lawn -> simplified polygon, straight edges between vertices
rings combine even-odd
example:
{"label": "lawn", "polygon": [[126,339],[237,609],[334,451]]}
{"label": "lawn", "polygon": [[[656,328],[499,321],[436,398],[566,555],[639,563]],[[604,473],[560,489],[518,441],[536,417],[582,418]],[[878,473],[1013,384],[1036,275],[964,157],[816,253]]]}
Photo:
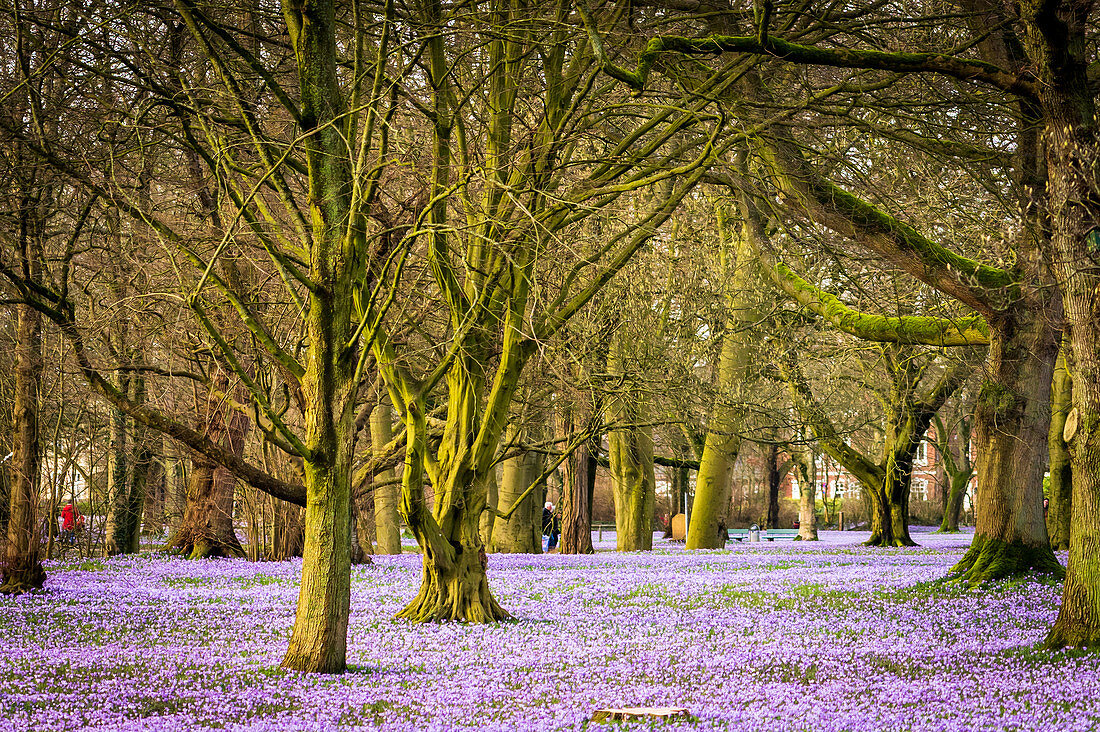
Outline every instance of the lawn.
{"label": "lawn", "polygon": [[414,593],[419,579],[418,556],[376,557],[372,565],[353,569],[348,674],[334,677],[301,676],[277,669],[292,623],[300,563],[175,560],[153,555],[52,566],[44,593],[0,601],[0,730],[281,730],[377,729],[398,730],[580,730],[595,709],[607,706],[684,706],[696,719],[659,725],[661,729],[782,730],[1089,730],[1100,727],[1100,655],[1036,650],[1057,611],[1060,587],[1051,581],[1004,583],[978,592],[934,583],[960,557],[971,537],[918,535],[921,549],[871,551],[854,544],[861,535],[832,533],[823,542],[738,545],[727,551],[689,553],[667,544],[650,553],[579,556],[491,555],[490,580],[501,603],[519,620],[492,626],[445,625],[415,626],[390,619]]}

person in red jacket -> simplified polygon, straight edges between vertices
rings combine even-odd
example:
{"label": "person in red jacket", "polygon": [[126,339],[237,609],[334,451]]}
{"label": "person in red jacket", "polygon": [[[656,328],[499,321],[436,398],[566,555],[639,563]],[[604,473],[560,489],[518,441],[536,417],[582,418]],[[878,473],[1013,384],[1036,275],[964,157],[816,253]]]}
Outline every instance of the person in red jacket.
{"label": "person in red jacket", "polygon": [[84,518],[72,504],[68,503],[63,507],[61,512],[62,520],[62,542],[74,545],[75,541],[76,532],[83,527]]}

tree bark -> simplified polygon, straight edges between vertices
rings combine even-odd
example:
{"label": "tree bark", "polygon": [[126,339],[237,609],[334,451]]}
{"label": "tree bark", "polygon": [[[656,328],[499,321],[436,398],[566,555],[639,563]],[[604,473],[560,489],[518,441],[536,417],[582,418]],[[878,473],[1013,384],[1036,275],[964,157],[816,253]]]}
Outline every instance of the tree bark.
{"label": "tree bark", "polygon": [[[591,536],[591,523],[596,471],[596,460],[593,454],[594,440],[586,440],[565,460],[563,472],[563,493],[561,503],[561,532],[559,552],[563,554],[590,554],[594,552]],[[564,439],[579,427],[583,427],[592,415],[582,413],[576,403],[562,409],[559,415],[559,436]]]}
{"label": "tree bark", "polygon": [[991,345],[986,370],[987,377],[980,390],[974,416],[974,433],[977,450],[976,527],[972,546],[951,571],[951,576],[970,585],[1033,571],[1048,572],[1060,575],[1062,571],[1050,547],[1042,507],[1042,487],[1048,448],[1050,385],[1057,353],[1057,338],[1048,318],[1034,314],[1050,312],[1045,303],[1036,303],[991,330]]}
{"label": "tree bark", "polygon": [[756,260],[748,243],[748,234],[731,233],[725,208],[720,205],[716,208],[721,264],[727,280],[725,299],[727,313],[719,358],[717,386],[719,396],[711,408],[708,418],[685,545],[689,549],[724,547],[731,499],[730,471],[737,459],[742,439],[740,434],[744,418],[740,397],[745,387],[752,351],[747,342],[750,327],[756,319],[755,310],[760,291]]}
{"label": "tree bark", "polygon": [[1073,380],[1068,368],[1065,351],[1070,347],[1067,340],[1059,357],[1053,378],[1051,392],[1051,422],[1048,438],[1049,462],[1049,475],[1048,508],[1046,518],[1052,550],[1065,550],[1069,548],[1072,504],[1072,471],[1070,450],[1064,438],[1064,433],[1067,417],[1073,405],[1072,400]]}
{"label": "tree bark", "polygon": [[[183,516],[167,544],[168,550],[192,559],[212,557],[244,557],[245,553],[235,533],[233,519],[236,480],[230,472],[197,453],[193,453],[186,503]],[[238,458],[244,455],[244,443],[251,423],[248,418],[232,410],[212,393],[204,401],[204,421],[199,427],[204,430],[211,440],[225,447]],[[229,380],[223,373],[215,378],[220,391],[228,388]]]}
{"label": "tree bark", "polygon": [[767,512],[765,522],[765,528],[779,528],[779,493],[781,481],[781,476],[779,460],[779,445],[773,441],[768,447],[765,461],[767,492]]}
{"label": "tree bark", "polygon": [[[377,543],[377,554],[401,554],[401,541],[398,508],[400,497],[400,485],[395,479],[394,471],[387,469],[374,474],[374,509]],[[382,398],[372,411],[370,417],[370,430],[372,447],[376,455],[380,454],[384,447],[393,439],[392,422],[392,408],[388,399]]]}
{"label": "tree bark", "polygon": [[[640,424],[644,421],[645,405],[641,392],[628,387],[611,399],[610,422],[619,426],[609,431],[609,455],[615,511],[617,551],[652,550],[652,529],[655,506],[655,476],[651,428]],[[615,338],[609,354],[608,369],[611,374],[626,375],[623,336],[621,332]]]}
{"label": "tree bark", "polygon": [[[489,552],[514,553],[542,553],[542,511],[543,503],[540,499],[540,491],[536,489],[527,495],[508,519],[497,517],[494,522],[491,542],[488,548]],[[497,508],[499,512],[507,512],[542,472],[542,456],[533,452],[523,452],[503,461],[501,480],[498,487]],[[506,445],[517,444],[522,441],[522,430],[510,425],[505,439]]]}
{"label": "tree bark", "polygon": [[816,471],[813,461],[813,453],[804,446],[790,446],[789,450],[799,472],[799,539],[806,541],[819,541],[817,525],[816,506],[817,487],[816,482]]}
{"label": "tree bark", "polygon": [[40,383],[43,369],[41,315],[29,305],[16,305],[17,327],[15,389],[13,412],[14,422],[14,453],[11,464],[9,515],[2,565],[0,569],[0,593],[19,594],[39,589],[43,586],[46,576],[40,557],[39,514],[41,469],[38,428]]}

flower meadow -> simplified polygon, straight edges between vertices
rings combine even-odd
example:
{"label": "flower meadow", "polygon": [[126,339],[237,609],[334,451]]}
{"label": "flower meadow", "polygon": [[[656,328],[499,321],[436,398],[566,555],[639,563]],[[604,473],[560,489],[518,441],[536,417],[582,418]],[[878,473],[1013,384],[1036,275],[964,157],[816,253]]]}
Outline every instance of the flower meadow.
{"label": "flower meadow", "polygon": [[[1090,730],[1100,728],[1100,656],[1077,651],[1050,652],[1036,649],[1056,614],[1061,587],[1053,581],[1018,581],[975,591],[936,582],[963,553],[971,537],[919,535],[920,549],[861,548],[858,533],[826,533],[825,541],[735,545],[725,551],[693,552],[659,542],[655,552],[582,556],[491,555],[488,568],[494,593],[517,620],[490,626],[455,624],[417,626],[391,619],[419,585],[419,556],[375,557],[373,564],[354,568],[347,674],[309,677],[277,668],[292,626],[300,564],[217,560],[190,562],[154,554],[53,565],[43,593],[0,600],[0,730],[457,730],[560,730],[646,728],[677,730]],[[609,706],[683,706],[694,716],[686,721],[600,724],[587,722],[596,709]]]}

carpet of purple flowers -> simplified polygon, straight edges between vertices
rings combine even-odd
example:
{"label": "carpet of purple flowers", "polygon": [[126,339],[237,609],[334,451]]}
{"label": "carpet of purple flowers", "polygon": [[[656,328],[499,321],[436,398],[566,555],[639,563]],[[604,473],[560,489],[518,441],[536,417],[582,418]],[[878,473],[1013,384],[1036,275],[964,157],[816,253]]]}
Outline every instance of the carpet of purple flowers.
{"label": "carpet of purple flowers", "polygon": [[0,600],[0,730],[403,730],[580,730],[595,709],[608,706],[684,706],[695,715],[692,721],[656,724],[660,729],[725,730],[1088,730],[1100,727],[1100,657],[1075,651],[1053,653],[1035,649],[1056,614],[1060,587],[1049,580],[1005,583],[979,592],[927,582],[944,576],[971,538],[920,535],[921,549],[862,549],[857,533],[826,535],[824,542],[735,545],[729,551],[689,553],[667,544],[650,553],[567,556],[493,555],[489,578],[501,603],[519,620],[487,627],[456,624],[416,626],[390,619],[419,584],[418,556],[376,557],[372,565],[354,568],[347,675],[306,677],[277,669],[291,627],[300,564],[219,560],[190,562],[154,555],[53,565],[44,593]]}

